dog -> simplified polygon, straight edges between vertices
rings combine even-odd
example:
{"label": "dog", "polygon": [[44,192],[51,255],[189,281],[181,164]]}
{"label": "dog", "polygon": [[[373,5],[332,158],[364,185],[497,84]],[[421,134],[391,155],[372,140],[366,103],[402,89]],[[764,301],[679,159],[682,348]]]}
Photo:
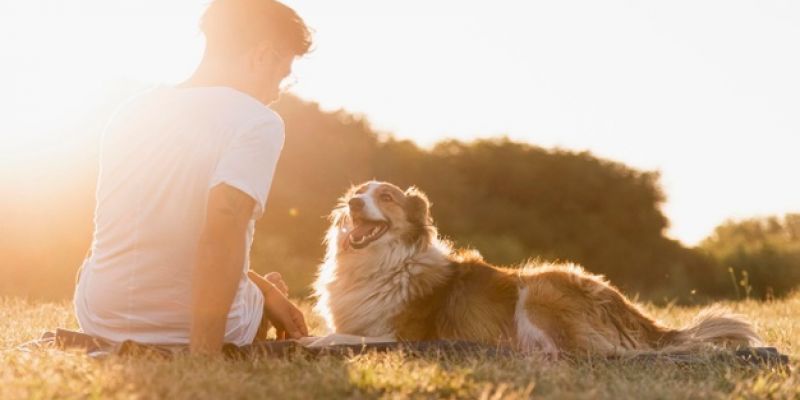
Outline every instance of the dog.
{"label": "dog", "polygon": [[331,224],[326,236],[327,251],[313,288],[317,299],[315,309],[334,333],[359,337],[378,337],[404,341],[435,340],[464,340],[511,347],[522,352],[536,352],[553,359],[565,354],[612,355],[635,351],[688,350],[711,346],[746,346],[759,344],[760,340],[752,325],[741,317],[717,308],[704,309],[689,326],[681,329],[669,328],[649,317],[601,276],[591,274],[574,264],[555,264],[530,261],[513,270],[490,265],[475,250],[455,250],[451,244],[440,237],[430,214],[430,203],[424,193],[414,187],[403,190],[390,183],[371,181],[351,188],[330,215]]}

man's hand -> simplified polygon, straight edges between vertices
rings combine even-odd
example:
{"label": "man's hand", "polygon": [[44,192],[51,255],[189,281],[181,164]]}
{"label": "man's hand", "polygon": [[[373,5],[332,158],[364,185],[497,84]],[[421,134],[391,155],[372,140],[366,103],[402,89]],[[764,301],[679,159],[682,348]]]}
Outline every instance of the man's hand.
{"label": "man's hand", "polygon": [[264,275],[264,278],[271,283],[278,289],[279,289],[284,296],[288,297],[288,287],[282,278],[281,274],[277,272],[271,272]]}
{"label": "man's hand", "polygon": [[278,340],[284,340],[287,338],[298,339],[302,337],[308,336],[308,330],[302,312],[285,297],[288,289],[279,274],[275,273],[268,274],[263,277],[251,270],[248,273],[249,278],[257,285],[264,295],[265,303],[265,317],[276,327],[276,336]]}

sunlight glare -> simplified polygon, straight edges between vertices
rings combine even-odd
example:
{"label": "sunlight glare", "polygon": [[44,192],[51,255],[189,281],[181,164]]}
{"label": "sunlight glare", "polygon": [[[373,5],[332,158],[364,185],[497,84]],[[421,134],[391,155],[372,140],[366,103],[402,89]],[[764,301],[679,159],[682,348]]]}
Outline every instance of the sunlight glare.
{"label": "sunlight glare", "polygon": [[130,10],[102,7],[100,2],[85,1],[63,9],[57,4],[35,1],[4,9],[0,18],[0,44],[4,50],[0,58],[3,67],[0,82],[4,89],[0,97],[0,108],[15,111],[0,121],[2,162],[4,171],[10,171],[12,166],[43,159],[42,154],[58,154],[72,139],[66,135],[94,116],[89,114],[96,109],[112,83],[124,79],[145,82],[176,82],[187,77],[202,53],[202,41],[196,28],[197,16],[202,9],[199,4],[180,15],[154,15],[126,14]]}

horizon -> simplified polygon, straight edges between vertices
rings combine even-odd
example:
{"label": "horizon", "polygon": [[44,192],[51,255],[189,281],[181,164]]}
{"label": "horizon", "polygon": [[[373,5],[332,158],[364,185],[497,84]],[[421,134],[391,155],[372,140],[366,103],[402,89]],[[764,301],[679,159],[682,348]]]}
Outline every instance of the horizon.
{"label": "horizon", "polygon": [[[586,1],[540,4],[456,2],[385,4],[348,0],[334,4],[299,0],[289,2],[315,31],[315,52],[295,64],[299,82],[293,92],[305,100],[318,102],[324,110],[343,109],[366,117],[375,129],[429,148],[436,142],[451,138],[467,141],[500,136],[542,147],[584,151],[640,169],[660,171],[667,200],[662,209],[670,221],[669,236],[694,246],[725,220],[800,212],[800,187],[790,184],[796,178],[797,150],[800,146],[800,97],[800,52],[791,50],[800,43],[800,5],[781,2],[645,2],[634,4],[617,1],[599,5]],[[111,81],[176,82],[188,76],[201,56],[203,41],[195,25],[205,2],[184,0],[169,3],[146,1],[129,4],[93,0],[67,6],[41,1],[0,5],[1,14],[10,17],[0,28],[5,38],[25,37],[27,41],[10,40],[0,61],[10,69],[0,79],[9,90],[0,97],[0,106],[16,111],[0,124],[4,131],[20,132],[17,137],[4,136],[6,155],[32,154],[53,143],[62,127],[77,123],[88,113]]]}

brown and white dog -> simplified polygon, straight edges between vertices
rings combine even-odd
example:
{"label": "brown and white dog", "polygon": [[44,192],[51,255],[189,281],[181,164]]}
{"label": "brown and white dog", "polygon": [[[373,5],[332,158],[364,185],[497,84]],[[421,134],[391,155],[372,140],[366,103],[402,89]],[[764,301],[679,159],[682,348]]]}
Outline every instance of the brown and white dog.
{"label": "brown and white dog", "polygon": [[529,262],[516,269],[498,268],[487,263],[475,251],[454,251],[448,243],[440,239],[429,212],[430,205],[425,195],[414,187],[404,191],[392,184],[373,181],[351,188],[331,215],[331,225],[326,237],[327,253],[315,285],[317,311],[325,318],[329,328],[339,334],[411,340],[453,339],[511,346],[521,351],[540,352],[552,357],[561,353],[606,355],[638,350],[689,349],[704,345],[751,345],[761,342],[751,325],[739,317],[718,309],[709,309],[700,313],[692,324],[682,329],[667,328],[646,315],[600,276],[590,274],[573,264],[554,265]]}

